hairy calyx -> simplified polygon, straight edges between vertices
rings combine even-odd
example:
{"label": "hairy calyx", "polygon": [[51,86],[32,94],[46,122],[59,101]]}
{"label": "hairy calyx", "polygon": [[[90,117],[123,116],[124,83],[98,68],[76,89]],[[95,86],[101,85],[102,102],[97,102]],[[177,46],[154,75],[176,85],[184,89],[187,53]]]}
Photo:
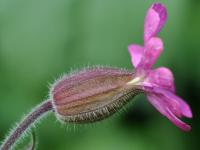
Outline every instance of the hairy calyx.
{"label": "hairy calyx", "polygon": [[97,68],[87,69],[76,74],[69,76],[64,77],[53,86],[50,93],[54,108],[56,110],[56,114],[58,118],[64,121],[81,123],[84,122],[92,122],[103,119],[112,114],[122,107],[125,104],[133,97],[141,91],[138,87],[132,84],[126,84],[134,78],[134,74],[125,70],[120,69],[106,68],[102,68]]}

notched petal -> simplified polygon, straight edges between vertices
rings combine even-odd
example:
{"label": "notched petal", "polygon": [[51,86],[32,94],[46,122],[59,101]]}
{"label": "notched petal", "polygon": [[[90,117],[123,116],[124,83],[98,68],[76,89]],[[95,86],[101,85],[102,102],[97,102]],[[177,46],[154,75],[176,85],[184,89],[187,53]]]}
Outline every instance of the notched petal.
{"label": "notched petal", "polygon": [[150,39],[147,43],[144,49],[144,53],[140,62],[138,65],[138,68],[149,69],[151,68],[157,59],[160,55],[163,50],[163,43],[161,39],[156,37],[154,37]]}
{"label": "notched petal", "polygon": [[188,104],[183,100],[179,97],[170,92],[167,92],[165,96],[170,100],[172,101],[176,101],[179,105],[179,108],[182,116],[189,118],[192,118],[192,112]]}
{"label": "notched petal", "polygon": [[172,93],[161,89],[157,89],[151,92],[148,92],[147,96],[149,101],[161,114],[165,116],[171,121],[178,127],[185,131],[189,131],[191,128],[191,127],[179,119],[180,118],[183,116],[190,118],[192,117],[192,113],[189,106],[183,100]]}
{"label": "notched petal", "polygon": [[184,131],[190,131],[191,130],[191,126],[185,123],[178,118],[167,108],[166,111],[167,109],[167,113],[166,117],[171,121],[178,127]]}
{"label": "notched petal", "polygon": [[178,97],[178,100],[181,105],[181,111],[183,115],[184,116],[188,118],[192,118],[193,117],[192,112],[189,106],[185,101]]}
{"label": "notched petal", "polygon": [[183,116],[188,118],[192,118],[192,112],[188,104],[183,100],[179,97],[177,96],[173,93],[169,91],[159,88],[154,88],[154,92],[158,94],[161,94],[163,96],[167,103],[171,111],[175,114],[177,114],[175,115],[181,117]]}
{"label": "notched petal", "polygon": [[134,44],[132,44],[128,46],[128,50],[131,56],[132,65],[136,68],[139,63],[141,60],[144,49],[142,46]]}
{"label": "notched petal", "polygon": [[147,96],[148,100],[161,114],[165,116],[166,114],[165,107],[164,109],[164,104],[163,104],[161,99],[157,96],[154,94],[148,94]]}
{"label": "notched petal", "polygon": [[147,13],[145,18],[144,29],[144,39],[145,43],[152,37],[156,36],[163,26],[167,19],[167,11],[164,5],[160,3],[154,3],[149,9]]}
{"label": "notched petal", "polygon": [[175,89],[174,80],[173,74],[168,68],[164,67],[160,67],[156,69],[151,71],[148,76],[148,81],[159,86],[160,87],[170,91],[174,93],[175,93]]}

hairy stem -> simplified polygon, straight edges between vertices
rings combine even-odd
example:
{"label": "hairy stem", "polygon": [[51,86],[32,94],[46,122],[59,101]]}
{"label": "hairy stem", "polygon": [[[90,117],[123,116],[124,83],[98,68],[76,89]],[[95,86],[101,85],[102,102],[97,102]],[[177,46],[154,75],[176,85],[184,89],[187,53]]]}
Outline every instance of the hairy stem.
{"label": "hairy stem", "polygon": [[30,113],[26,116],[24,118],[16,127],[5,140],[1,146],[0,149],[3,150],[7,150],[11,149],[11,148],[28,128],[30,128],[31,125],[43,115],[47,112],[52,110],[53,109],[51,100],[47,100],[38,106]]}

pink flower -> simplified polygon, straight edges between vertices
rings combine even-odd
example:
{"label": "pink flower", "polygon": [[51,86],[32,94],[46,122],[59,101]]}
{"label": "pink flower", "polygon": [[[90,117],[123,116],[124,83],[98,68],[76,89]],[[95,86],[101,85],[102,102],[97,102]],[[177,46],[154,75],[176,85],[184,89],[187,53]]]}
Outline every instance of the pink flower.
{"label": "pink flower", "polygon": [[190,108],[188,104],[183,100],[175,94],[175,88],[173,74],[168,68],[162,67],[156,69],[152,69],[153,65],[163,50],[163,43],[161,39],[157,37],[157,35],[163,26],[166,21],[167,17],[167,11],[164,5],[158,3],[154,3],[148,10],[145,18],[144,29],[144,46],[133,44],[129,45],[128,48],[130,55],[131,55],[132,63],[136,70],[136,78],[129,83],[130,84],[134,83],[135,84],[137,83],[145,92],[149,101],[161,114],[165,116],[171,121],[178,127],[185,131],[190,131],[191,127],[179,119],[182,117],[192,118],[192,113]]}

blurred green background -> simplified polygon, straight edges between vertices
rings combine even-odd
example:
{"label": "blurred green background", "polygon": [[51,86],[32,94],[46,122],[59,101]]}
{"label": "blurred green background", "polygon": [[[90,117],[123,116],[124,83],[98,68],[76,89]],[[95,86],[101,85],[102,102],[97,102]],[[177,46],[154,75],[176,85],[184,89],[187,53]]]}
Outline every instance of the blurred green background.
{"label": "blurred green background", "polygon": [[[0,142],[8,131],[25,113],[48,97],[48,85],[63,73],[67,73],[71,70],[83,67],[89,65],[96,65],[100,64],[132,69],[132,67],[127,49],[128,44],[133,43],[142,43],[144,17],[149,6],[152,4],[153,0],[0,0],[0,103]],[[192,126],[192,131],[188,133],[182,132],[169,121],[161,115],[149,104],[144,96],[138,96],[123,112],[116,115],[105,121],[89,125],[78,126],[70,125],[62,125],[55,119],[54,114],[50,114],[37,125],[36,133],[39,141],[38,150],[161,150],[167,150],[171,149],[180,150],[185,150],[198,149],[200,146],[198,137],[200,134],[200,119],[199,115],[200,105],[199,99],[200,81],[200,65],[199,61],[200,53],[200,0],[158,0],[158,2],[163,2],[167,7],[169,16],[166,24],[160,35],[164,40],[165,50],[157,62],[156,66],[167,66],[173,71],[177,88],[177,93],[189,103],[192,108],[194,116],[193,120],[187,120]]]}

